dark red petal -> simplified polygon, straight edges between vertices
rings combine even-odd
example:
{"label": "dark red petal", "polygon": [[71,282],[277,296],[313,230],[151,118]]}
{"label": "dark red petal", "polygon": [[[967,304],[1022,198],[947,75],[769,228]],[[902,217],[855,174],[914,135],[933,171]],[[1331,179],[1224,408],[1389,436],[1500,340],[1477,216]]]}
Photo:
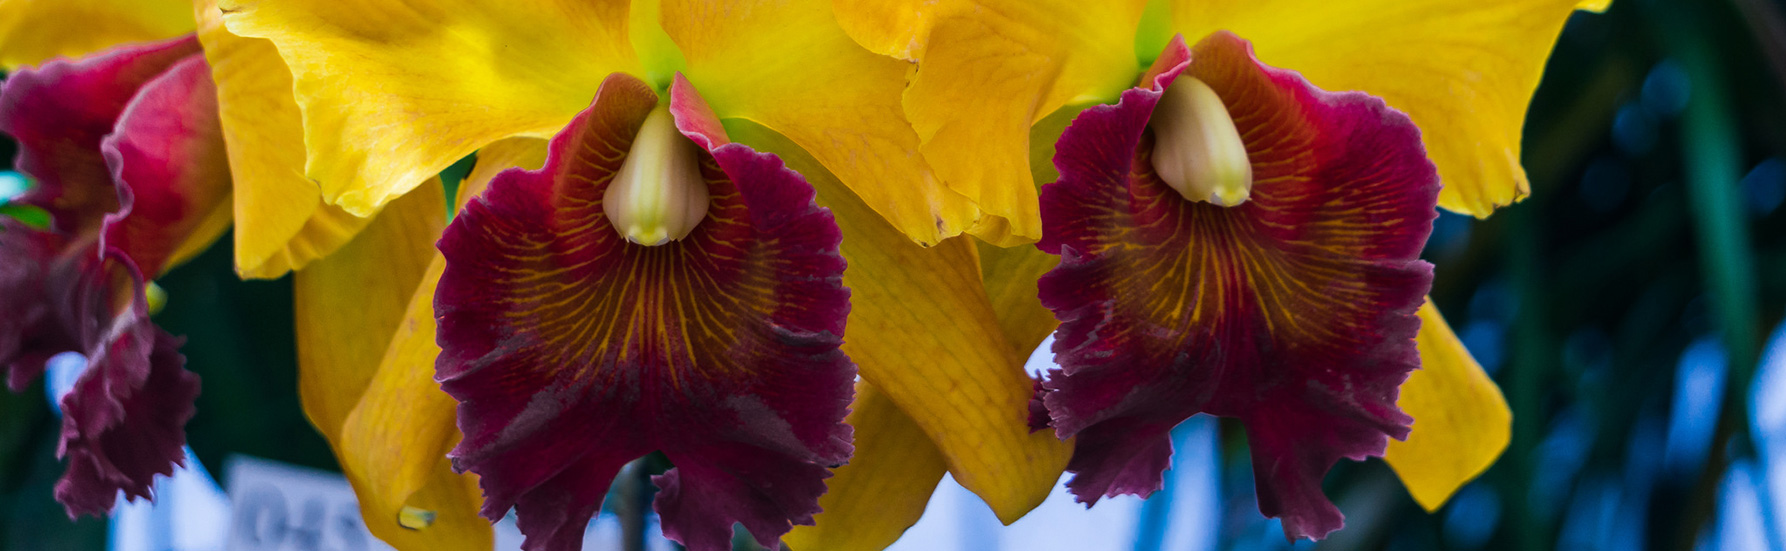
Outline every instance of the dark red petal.
{"label": "dark red petal", "polygon": [[730,142],[721,122],[710,107],[681,73],[676,73],[671,88],[671,108],[679,131],[705,149],[711,151]]}
{"label": "dark red petal", "polygon": [[[524,548],[529,550],[542,549],[550,550],[581,549],[583,536],[589,522],[598,511],[609,486],[627,459],[622,459],[613,454],[589,454],[577,462],[568,466],[551,479],[520,496],[515,505],[518,527],[526,537]],[[486,516],[489,507],[486,502]]]}
{"label": "dark red petal", "polygon": [[1175,35],[1168,43],[1161,53],[1144,73],[1138,82],[1140,87],[1156,92],[1164,90],[1188,65],[1191,60],[1191,51],[1186,45],[1182,35]]}
{"label": "dark red petal", "polygon": [[53,216],[56,228],[69,234],[98,229],[103,215],[117,209],[112,178],[99,145],[141,87],[181,60],[201,52],[197,40],[190,36],[162,42],[122,46],[78,60],[52,60],[37,68],[24,68],[10,75],[0,87],[0,131],[11,136],[20,144],[15,167],[38,182],[20,201],[46,208]]}
{"label": "dark red petal", "polygon": [[825,479],[832,475],[826,465],[815,464],[811,458],[770,449],[755,443],[714,442],[692,445],[669,452],[678,467],[653,479],[662,490],[655,503],[666,537],[682,543],[690,549],[731,549],[732,522],[741,523],[764,548],[778,548],[780,537],[791,530],[793,524],[812,524],[814,515],[820,511],[815,500],[826,491]]}
{"label": "dark red petal", "polygon": [[199,392],[198,376],[184,368],[184,357],[178,353],[180,340],[153,326],[144,318],[126,334],[109,343],[99,361],[94,361],[62,402],[64,422],[60,455],[69,462],[68,470],[56,486],[55,495],[72,516],[108,512],[122,490],[127,498],[151,497],[154,475],[169,475],[184,462],[185,424],[195,413],[194,402]]}
{"label": "dark red petal", "polygon": [[82,352],[89,365],[62,400],[63,422],[59,455],[69,464],[54,493],[72,516],[109,512],[121,490],[129,498],[150,497],[155,474],[169,475],[183,459],[184,425],[193,415],[198,388],[197,376],[183,369],[184,358],[176,352],[180,342],[149,322],[142,275],[128,257],[115,249],[102,252],[93,235],[71,241],[64,235],[0,221],[0,306],[13,315],[0,317],[0,367],[8,370],[8,385],[16,392],[41,375],[46,359],[63,352]]}
{"label": "dark red petal", "polygon": [[184,369],[184,357],[177,352],[181,342],[149,322],[140,273],[123,254],[111,250],[102,257],[95,255],[81,271],[81,282],[70,307],[83,339],[88,366],[62,401],[64,415],[59,455],[70,463],[54,494],[72,516],[109,512],[120,490],[129,498],[150,497],[154,475],[170,475],[183,461],[184,425],[193,415],[199,385],[196,375]]}
{"label": "dark red petal", "polygon": [[[662,480],[677,487],[700,488],[702,506],[692,507],[673,496],[661,502],[665,532],[696,550],[719,549],[707,537],[740,521],[760,530],[758,539],[774,543],[792,522],[811,521],[826,467],[844,462],[850,452],[848,425],[841,424],[852,390],[854,367],[839,350],[849,295],[841,285],[840,235],[828,211],[814,205],[812,188],[774,157],[738,144],[719,145],[701,158],[713,205],[706,219],[684,240],[651,248],[621,239],[603,215],[601,197],[658,96],[634,77],[616,73],[603,83],[593,104],[553,140],[546,166],[539,171],[512,170],[502,174],[452,222],[439,245],[448,262],[434,303],[439,321],[437,377],[459,404],[461,443],[451,454],[458,466],[480,474],[490,519],[515,506],[529,549],[573,549],[619,465],[657,449],[679,466]],[[724,144],[722,128],[693,118],[686,103],[672,106],[680,127],[721,132],[705,143]]]}
{"label": "dark red petal", "polygon": [[[1282,517],[1289,536],[1319,538],[1344,524],[1339,513],[1321,492],[1321,478],[1337,459],[1381,455],[1389,437],[1404,438],[1411,420],[1395,407],[1399,385],[1418,364],[1413,338],[1419,325],[1414,313],[1430,285],[1431,267],[1417,258],[1435,215],[1438,180],[1411,121],[1366,94],[1320,92],[1293,72],[1266,67],[1252,56],[1248,43],[1224,31],[1202,41],[1179,67],[1148,72],[1158,85],[1126,91],[1118,105],[1089,108],[1063,133],[1055,159],[1062,179],[1042,188],[1043,250],[1063,254],[1062,265],[1040,281],[1041,300],[1063,321],[1054,348],[1060,368],[1051,373],[1044,399],[1060,436],[1078,436],[1071,487],[1082,502],[1119,494],[1146,494],[1158,488],[1170,454],[1167,430],[1197,412],[1239,418],[1249,431],[1262,513]],[[1185,201],[1152,173],[1149,116],[1165,85],[1180,76],[1198,77],[1222,97],[1244,140],[1256,176],[1250,202],[1230,208]]]}
{"label": "dark red petal", "polygon": [[114,131],[100,145],[116,182],[119,211],[107,215],[102,247],[117,249],[130,257],[143,273],[151,277],[161,272],[170,255],[194,232],[208,214],[229,198],[231,181],[217,109],[216,94],[205,59],[196,54],[175,65],[142,87],[117,121]]}
{"label": "dark red petal", "polygon": [[1163,487],[1163,470],[1170,468],[1170,458],[1173,451],[1169,435],[1170,428],[1185,418],[1174,414],[1146,413],[1108,419],[1092,425],[1077,433],[1074,457],[1069,461],[1068,470],[1076,474],[1066,485],[1081,503],[1094,503],[1100,497],[1126,494],[1147,496]]}
{"label": "dark red petal", "polygon": [[45,361],[54,354],[77,349],[77,344],[54,324],[48,299],[47,274],[56,254],[63,247],[65,239],[56,234],[31,228],[15,220],[0,216],[0,312],[5,312],[0,317],[0,371],[6,372],[7,386],[15,392],[22,391],[42,374]]}

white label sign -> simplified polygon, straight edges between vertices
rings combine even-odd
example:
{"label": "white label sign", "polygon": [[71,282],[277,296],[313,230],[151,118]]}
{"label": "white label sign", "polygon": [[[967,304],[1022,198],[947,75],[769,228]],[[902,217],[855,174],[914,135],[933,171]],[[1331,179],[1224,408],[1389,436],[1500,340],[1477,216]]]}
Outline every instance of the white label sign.
{"label": "white label sign", "polygon": [[234,456],[225,462],[229,483],[228,494],[232,507],[226,551],[395,551],[372,535],[364,525],[351,486],[338,474],[243,456]]}

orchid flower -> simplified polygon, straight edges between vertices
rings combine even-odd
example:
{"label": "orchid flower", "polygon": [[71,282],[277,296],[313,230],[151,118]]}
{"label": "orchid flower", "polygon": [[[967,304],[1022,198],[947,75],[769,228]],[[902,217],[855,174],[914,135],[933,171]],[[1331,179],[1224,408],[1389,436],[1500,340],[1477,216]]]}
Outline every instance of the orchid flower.
{"label": "orchid flower", "polygon": [[620,72],[603,81],[591,106],[552,140],[543,169],[504,171],[456,218],[439,244],[447,262],[434,296],[441,352],[436,377],[456,400],[463,439],[451,454],[456,466],[481,475],[486,517],[496,521],[513,506],[529,549],[575,549],[621,466],[652,451],[663,451],[677,466],[654,480],[660,489],[655,505],[666,536],[694,549],[729,549],[733,522],[741,522],[763,545],[773,545],[792,523],[809,522],[830,467],[848,460],[851,432],[842,422],[856,370],[839,348],[849,305],[837,244],[842,238],[828,211],[813,204],[813,188],[775,157],[732,142],[688,81],[678,76],[664,101],[643,81]]}
{"label": "orchid flower", "polygon": [[0,66],[12,69],[62,56],[82,56],[126,44],[197,34],[216,89],[217,107],[234,182],[230,211],[235,219],[234,248],[238,272],[246,278],[275,278],[326,255],[348,242],[370,220],[323,203],[316,185],[303,177],[304,156],[298,107],[292,97],[290,75],[270,43],[231,35],[222,27],[214,2],[185,0],[80,0],[76,1],[0,0]]}
{"label": "orchid flower", "polygon": [[1337,94],[1317,90],[1295,75],[1254,62],[1246,42],[1220,31],[1190,50],[1177,38],[1143,78],[1152,84],[1126,92],[1118,105],[1094,107],[1081,113],[1056,146],[1061,179],[1042,189],[1043,250],[1060,251],[1063,263],[1040,280],[1041,299],[1063,322],[1055,337],[1056,367],[1044,385],[1043,400],[1052,426],[1062,437],[1078,435],[1069,488],[1081,501],[1157,491],[1171,455],[1169,429],[1198,412],[1239,418],[1248,432],[1261,512],[1282,519],[1287,536],[1319,538],[1342,526],[1340,514],[1320,491],[1323,475],[1341,456],[1358,460],[1382,454],[1390,437],[1406,438],[1410,419],[1395,407],[1398,387],[1420,361],[1414,338],[1432,267],[1418,259],[1434,218],[1439,179],[1418,142],[1419,132],[1406,117],[1363,93]]}
{"label": "orchid flower", "polygon": [[[1262,506],[1296,536],[1318,537],[1338,526],[1338,514],[1319,492],[1320,476],[1336,458],[1385,455],[1416,500],[1431,511],[1494,461],[1509,440],[1510,414],[1500,393],[1421,294],[1428,284],[1414,260],[1430,226],[1423,201],[1481,217],[1527,193],[1518,158],[1519,126],[1551,45],[1576,3],[1570,0],[1475,4],[1439,0],[1366,6],[1312,2],[963,2],[834,2],[840,22],[854,40],[873,51],[916,63],[902,105],[922,140],[920,149],[941,180],[985,211],[971,232],[989,242],[980,249],[988,289],[1012,344],[1035,345],[1062,320],[1055,351],[1064,371],[1044,385],[1037,408],[1063,437],[1077,435],[1073,490],[1082,500],[1157,489],[1166,429],[1195,411],[1258,418],[1271,410],[1345,405],[1293,438],[1251,422]],[[1347,96],[1348,117],[1369,119],[1392,148],[1381,160],[1404,168],[1373,189],[1395,191],[1372,205],[1355,198],[1291,220],[1260,214],[1284,209],[1290,189],[1272,182],[1288,168],[1258,162],[1283,156],[1254,149],[1312,131],[1304,155],[1337,155],[1329,140],[1357,124],[1323,114],[1335,102],[1318,90],[1359,91],[1382,98],[1384,108]],[[820,548],[845,544],[871,548],[892,542],[857,538],[868,530],[895,535],[911,521],[828,504],[817,525],[789,536]],[[1170,91],[1154,77],[1179,74],[1158,61],[1181,52],[1175,34],[1199,43],[1223,29],[1251,42],[1262,65],[1226,46],[1211,45],[1204,64],[1193,54],[1181,72],[1224,71],[1226,89],[1195,77]],[[1287,385],[1365,384],[1321,399],[1302,396],[1237,409],[1233,395],[1266,395]],[[1319,240],[1315,229],[1351,224],[1384,243],[1377,249],[1350,247],[1341,231]],[[871,473],[840,469],[840,480],[909,476],[932,467],[912,462]],[[1300,351],[1332,351],[1338,379],[1320,379]],[[1359,332],[1349,349],[1294,328],[1310,326]],[[1320,166],[1331,189],[1299,196],[1313,202],[1346,190],[1330,162]],[[1244,310],[1219,306],[1210,284],[1257,304]],[[1304,113],[1304,125],[1259,126],[1266,113]],[[1429,181],[1418,169],[1428,155],[1445,185],[1423,200]],[[1322,290],[1323,301],[1302,303],[1273,285]],[[1334,251],[1331,258],[1276,264],[1313,246]],[[1239,86],[1238,70],[1253,66],[1271,85]],[[1156,232],[1216,224],[1202,233],[1167,235]],[[1286,95],[1305,107],[1264,108]],[[1404,272],[1394,278],[1369,273],[1393,264]],[[1395,219],[1344,218],[1358,209]],[[1158,94],[1181,97],[1154,112]],[[1368,428],[1336,432],[1342,418]],[[1155,296],[1184,298],[1170,305],[1141,299]],[[1199,265],[1218,279],[1186,276]],[[1364,325],[1337,324],[1350,310]],[[1286,473],[1267,467],[1291,458]],[[1164,201],[1150,209],[1142,197]]]}
{"label": "orchid flower", "polygon": [[[196,384],[181,368],[174,342],[147,323],[145,307],[127,299],[144,295],[145,282],[208,247],[233,221],[238,272],[245,277],[271,278],[308,265],[342,247],[371,222],[321,202],[318,188],[302,176],[301,125],[288,71],[269,42],[230,35],[222,26],[214,4],[182,1],[81,2],[0,0],[0,60],[16,70],[6,82],[0,128],[22,143],[18,167],[41,184],[23,200],[46,208],[57,223],[54,233],[9,227],[3,254],[27,260],[7,265],[5,300],[32,303],[19,323],[0,330],[0,358],[10,365],[15,388],[34,378],[47,354],[64,349],[88,352],[91,368],[82,379],[123,383],[83,383],[71,394],[65,452],[73,458],[65,501],[71,512],[103,513],[120,487],[131,497],[147,495],[152,474],[166,474],[180,458],[181,427],[190,415]],[[325,435],[337,434],[334,405],[361,392],[421,273],[418,267],[404,289],[394,290],[390,329],[378,338],[330,331],[341,319],[337,304],[353,304],[355,315],[376,317],[378,298],[341,296],[328,278],[344,271],[339,260],[330,267],[302,271],[297,278],[299,324],[326,329],[300,332],[302,379],[314,391],[318,377],[356,351],[376,347],[355,389],[351,377],[325,378],[333,392],[304,392],[305,408]],[[395,213],[383,226],[427,228],[403,237],[425,244],[440,230],[444,199],[436,192],[403,210],[434,214],[430,229],[423,214]],[[457,539],[489,539],[489,527],[466,523],[468,532],[433,531]],[[120,401],[126,409],[96,418],[87,404],[100,400]],[[115,335],[69,332],[114,318]],[[133,430],[154,438],[108,445],[120,430]],[[392,254],[384,254],[381,277],[402,279]],[[116,297],[106,310],[67,302]],[[129,336],[157,335],[153,351],[133,343]],[[140,393],[145,361],[156,393]],[[415,535],[376,528],[384,538],[402,542]],[[108,343],[124,348],[106,356],[89,349]],[[46,285],[66,287],[48,295],[28,292]],[[105,454],[89,461],[96,440]],[[390,240],[386,230],[366,240]],[[87,475],[97,468],[103,485]],[[72,60],[48,59],[57,56],[89,56]],[[13,363],[15,351],[30,362]]]}
{"label": "orchid flower", "polygon": [[[1010,345],[982,285],[977,249],[962,233],[978,210],[932,177],[898,104],[907,65],[863,50],[846,36],[823,1],[535,3],[497,6],[462,2],[321,4],[291,0],[224,2],[224,19],[233,33],[272,40],[291,69],[307,136],[307,170],[329,202],[352,212],[375,212],[474,150],[478,157],[464,211],[447,232],[370,382],[342,422],[336,448],[365,505],[368,523],[436,530],[452,501],[417,502],[461,491],[440,478],[442,455],[452,448],[455,465],[479,475],[487,517],[514,506],[531,547],[570,546],[620,461],[661,448],[679,465],[658,502],[667,532],[696,548],[714,547],[733,519],[743,520],[765,544],[812,513],[825,468],[843,461],[841,414],[850,391],[847,365],[824,349],[845,325],[829,282],[835,275],[823,237],[838,230],[850,303],[841,351],[861,372],[856,411],[893,411],[925,441],[920,449],[984,498],[1002,518],[1013,521],[1043,500],[1065,466],[1071,446],[1027,428],[1032,382],[1020,369],[1027,351]],[[736,480],[716,473],[751,460],[788,467]],[[654,275],[626,288],[625,273],[591,263],[597,254]],[[674,185],[640,188],[627,173],[660,169]],[[651,316],[615,325],[614,301],[630,301]],[[636,323],[639,349],[616,357],[628,333],[592,332]],[[682,503],[677,486],[712,489],[700,503]],[[809,379],[775,375],[783,364],[815,370]],[[796,222],[813,230],[777,240],[776,227]],[[686,208],[703,189],[712,198],[706,211]],[[592,427],[591,411],[627,419]],[[351,245],[318,266],[357,257]],[[940,471],[903,483],[934,487]],[[781,476],[775,492],[758,492],[768,476]],[[788,334],[764,341],[768,326]],[[692,400],[718,392],[728,400]]]}
{"label": "orchid flower", "polygon": [[0,364],[13,391],[21,391],[42,374],[50,357],[65,352],[84,353],[88,366],[61,403],[64,414],[58,455],[69,464],[54,493],[71,516],[109,512],[120,491],[130,499],[150,496],[154,475],[168,475],[183,459],[184,429],[200,387],[196,375],[184,369],[179,340],[151,323],[147,280],[203,250],[228,226],[229,176],[209,73],[196,40],[190,37],[118,48],[76,60],[56,60],[12,73],[0,87],[0,131],[19,141],[18,168],[38,183],[15,201],[44,209],[51,215],[50,228],[34,228],[9,217],[0,218],[0,294],[9,314],[0,323]]}

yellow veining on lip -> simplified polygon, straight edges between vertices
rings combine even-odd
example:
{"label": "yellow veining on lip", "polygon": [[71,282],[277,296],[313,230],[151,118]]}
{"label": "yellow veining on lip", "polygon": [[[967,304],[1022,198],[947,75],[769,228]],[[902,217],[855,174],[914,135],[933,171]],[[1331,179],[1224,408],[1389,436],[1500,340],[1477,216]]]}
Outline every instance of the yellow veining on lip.
{"label": "yellow veining on lip", "polygon": [[[1252,201],[1226,208],[1215,202],[1189,200],[1156,172],[1159,130],[1156,125],[1139,142],[1128,178],[1130,209],[1104,211],[1106,234],[1089,253],[1108,257],[1114,264],[1108,272],[1118,303],[1114,306],[1142,323],[1128,327],[1132,337],[1167,345],[1196,332],[1229,331],[1269,338],[1235,343],[1243,346],[1351,348],[1368,338],[1353,326],[1376,299],[1361,262],[1374,230],[1355,221],[1373,218],[1384,224],[1396,222],[1383,214],[1357,216],[1365,206],[1344,197],[1327,198],[1325,204],[1313,205],[1307,185],[1321,162],[1309,149],[1313,129],[1293,112],[1256,106],[1263,96],[1240,90],[1226,106],[1250,164]],[[1246,327],[1237,313],[1252,311],[1258,327]],[[1320,209],[1320,217],[1304,216],[1310,209]],[[1248,86],[1243,79],[1229,86]]]}
{"label": "yellow veining on lip", "polygon": [[[596,190],[612,183],[628,144],[590,142],[583,143],[576,157],[565,161],[575,172],[561,173],[554,216],[547,223],[558,238],[545,240],[492,226],[488,235],[508,249],[527,252],[513,257],[525,266],[507,272],[496,282],[516,304],[507,314],[517,326],[538,328],[537,337],[524,341],[525,354],[546,359],[540,365],[566,369],[599,385],[616,384],[623,378],[651,376],[627,371],[576,367],[624,365],[661,368],[673,391],[685,390],[691,378],[710,379],[741,373],[753,358],[731,353],[737,343],[772,337],[743,334],[763,327],[745,320],[770,316],[777,302],[789,299],[774,296],[776,262],[768,258],[778,243],[756,239],[735,187],[709,155],[699,155],[700,185],[712,191],[712,210],[684,239],[657,246],[634,244],[610,227]],[[562,261],[583,256],[589,250],[605,251],[568,264]]]}

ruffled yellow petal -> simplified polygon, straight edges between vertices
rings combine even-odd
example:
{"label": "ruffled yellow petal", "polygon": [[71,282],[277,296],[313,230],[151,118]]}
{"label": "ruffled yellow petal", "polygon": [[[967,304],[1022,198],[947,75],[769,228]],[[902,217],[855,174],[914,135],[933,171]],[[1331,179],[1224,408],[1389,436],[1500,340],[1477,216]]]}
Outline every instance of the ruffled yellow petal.
{"label": "ruffled yellow petal", "polygon": [[1133,0],[1088,3],[1067,0],[1021,1],[986,0],[936,8],[927,21],[930,25],[919,53],[917,69],[904,96],[905,112],[921,140],[921,152],[947,186],[974,201],[984,213],[980,224],[969,231],[997,245],[1011,245],[1034,241],[1040,234],[1039,206],[1028,160],[1030,127],[1070,101],[1113,100],[1121,90],[1134,85],[1140,69],[1133,53],[1134,35],[1145,1]]}
{"label": "ruffled yellow petal", "polygon": [[197,1],[198,34],[218,90],[218,103],[234,186],[235,252],[238,273],[247,278],[275,278],[332,252],[353,238],[370,221],[323,203],[317,185],[303,176],[305,158],[300,111],[292,94],[291,74],[270,41],[235,36],[224,28],[213,0]]}
{"label": "ruffled yellow petal", "polygon": [[33,65],[55,57],[77,57],[100,51],[122,43],[161,40],[190,32],[194,29],[193,6],[188,0],[0,0],[0,68],[9,71],[23,65]]}
{"label": "ruffled yellow petal", "polygon": [[733,140],[779,155],[818,189],[818,203],[831,209],[844,236],[840,251],[850,266],[843,283],[850,288],[852,308],[843,350],[859,365],[860,373],[905,412],[937,446],[958,482],[985,500],[1001,520],[1010,523],[1040,504],[1052,489],[1071,454],[1071,443],[1058,440],[1050,431],[1031,433],[1026,422],[1033,383],[1021,368],[1028,354],[1018,354],[1006,339],[981,286],[978,258],[968,236],[952,238],[930,248],[919,247],[873,212],[804,151],[776,133],[745,121],[726,125]]}
{"label": "ruffled yellow petal", "polygon": [[1489,467],[1509,444],[1512,416],[1501,392],[1464,347],[1429,300],[1418,312],[1422,325],[1416,339],[1421,361],[1421,369],[1414,371],[1402,386],[1398,406],[1415,420],[1407,441],[1390,441],[1385,457],[1416,501],[1429,511],[1436,511],[1459,488]]}
{"label": "ruffled yellow petal", "polygon": [[982,242],[977,243],[984,286],[1005,336],[1018,353],[1027,356],[1060,324],[1051,311],[1041,305],[1038,294],[1037,280],[1059,264],[1059,257],[1045,253],[1033,246],[999,247]]}
{"label": "ruffled yellow petal", "polygon": [[927,246],[962,232],[972,224],[978,212],[964,197],[945,188],[919,154],[919,139],[903,116],[900,97],[909,65],[859,48],[836,24],[828,0],[794,0],[779,3],[744,0],[667,0],[662,7],[663,26],[687,60],[685,75],[721,118],[745,118],[780,132],[807,150],[871,207],[912,239]]}
{"label": "ruffled yellow petal", "polygon": [[[438,231],[428,237],[430,259],[425,271],[403,296],[406,304],[402,319],[394,327],[363,393],[344,419],[337,446],[344,472],[360,497],[362,514],[369,529],[384,541],[404,550],[445,549],[489,549],[492,537],[488,522],[477,515],[481,500],[473,474],[455,474],[445,455],[457,441],[455,402],[434,383],[434,361],[439,352],[435,339],[433,295],[444,267],[444,258],[430,246]],[[545,161],[544,139],[516,138],[499,141],[480,151],[479,161],[461,187],[460,202],[479,193],[496,173],[515,166],[536,169]],[[407,196],[386,210],[394,210],[409,200]],[[435,212],[444,212],[444,202],[434,203]]]}
{"label": "ruffled yellow petal", "polygon": [[814,525],[797,525],[782,540],[792,551],[878,551],[890,545],[921,517],[932,494],[946,470],[946,462],[927,435],[885,395],[866,382],[857,384],[852,410],[846,420],[855,430],[855,450],[848,464],[835,470],[835,475],[826,481],[827,491],[818,501],[823,511],[816,516]]}
{"label": "ruffled yellow petal", "polygon": [[[984,285],[1007,338],[1020,354],[1030,354],[1059,324],[1053,313],[1040,304],[1036,280],[1059,264],[1059,257],[1044,252],[1030,244],[1001,247],[982,241],[977,243]],[[1055,141],[1070,123],[1088,104],[1076,104],[1062,107],[1030,128],[1030,168],[1037,183],[1048,183],[1059,179],[1053,163]]]}
{"label": "ruffled yellow petal", "polygon": [[392,205],[359,237],[332,256],[294,274],[295,321],[300,370],[299,379],[300,395],[306,414],[324,436],[335,442],[343,423],[373,377],[391,338],[408,308],[410,296],[436,252],[433,245],[444,227],[445,200],[438,183],[419,189]]}
{"label": "ruffled yellow petal", "polygon": [[1389,105],[1406,112],[1421,129],[1424,141],[1445,185],[1440,196],[1441,207],[1481,217],[1528,194],[1529,186],[1519,161],[1520,136],[1526,110],[1551,50],[1565,22],[1580,0],[1515,0],[1495,2],[1468,0],[1371,0],[1364,2],[1333,2],[1318,0],[1176,0],[1173,7],[1174,27],[1192,43],[1217,30],[1229,30],[1252,42],[1260,59],[1270,65],[1300,71],[1312,84],[1328,90],[1361,90],[1384,98]]}
{"label": "ruffled yellow petal", "polygon": [[225,23],[234,34],[272,40],[291,69],[298,103],[302,107],[309,178],[318,182],[325,200],[363,217],[485,144],[510,135],[550,136],[587,105],[602,79],[614,71],[638,73],[627,31],[627,1],[531,0],[495,3],[470,0],[366,0],[347,2],[318,2],[302,0],[221,0]]}
{"label": "ruffled yellow petal", "polygon": [[1577,5],[1577,9],[1599,13],[1606,11],[1612,4],[1614,0],[1583,0]]}

